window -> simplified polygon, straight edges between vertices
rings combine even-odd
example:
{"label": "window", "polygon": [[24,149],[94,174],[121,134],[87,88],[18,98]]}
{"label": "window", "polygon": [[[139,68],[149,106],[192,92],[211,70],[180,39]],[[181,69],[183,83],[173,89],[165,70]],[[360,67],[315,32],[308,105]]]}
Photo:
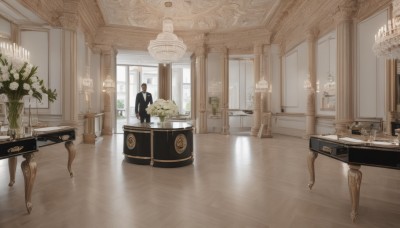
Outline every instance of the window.
{"label": "window", "polygon": [[183,64],[181,65],[173,65],[172,68],[172,83],[171,87],[172,91],[172,99],[177,105],[179,109],[179,113],[182,114],[190,114],[191,108],[191,73],[190,66],[189,64],[185,65]]}
{"label": "window", "polygon": [[237,59],[230,59],[229,62],[229,109],[249,110],[253,108],[254,81],[253,66],[253,60]]}

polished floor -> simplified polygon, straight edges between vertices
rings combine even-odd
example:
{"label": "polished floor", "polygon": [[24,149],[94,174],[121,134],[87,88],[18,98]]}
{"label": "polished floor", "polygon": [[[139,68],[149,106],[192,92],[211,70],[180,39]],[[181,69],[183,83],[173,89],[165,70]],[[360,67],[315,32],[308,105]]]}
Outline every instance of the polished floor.
{"label": "polished floor", "polygon": [[13,187],[8,187],[8,160],[0,160],[0,228],[38,227],[43,228],[104,228],[195,227],[268,227],[272,228],[291,227],[301,228],[324,227],[400,227],[400,170],[396,170],[368,167],[362,167],[363,176],[358,220],[353,224],[350,219],[350,203],[347,182],[347,166],[339,162],[320,155],[316,161],[316,182],[312,191],[307,188],[308,174],[306,158],[308,153],[308,141],[299,138],[277,135],[269,139],[261,139],[253,137],[236,135],[226,136],[214,134],[198,134],[194,136],[195,163],[185,167],[167,169],[136,165],[125,162],[122,154],[123,134],[119,134],[112,136],[106,136],[95,145],[81,144],[76,146],[78,152],[73,167],[75,176],[70,178],[66,168],[67,154],[63,145],[55,145],[43,148],[36,155],[38,170],[32,196],[33,210],[31,214],[27,213],[24,204],[24,192],[23,177],[18,163],[17,180]]}

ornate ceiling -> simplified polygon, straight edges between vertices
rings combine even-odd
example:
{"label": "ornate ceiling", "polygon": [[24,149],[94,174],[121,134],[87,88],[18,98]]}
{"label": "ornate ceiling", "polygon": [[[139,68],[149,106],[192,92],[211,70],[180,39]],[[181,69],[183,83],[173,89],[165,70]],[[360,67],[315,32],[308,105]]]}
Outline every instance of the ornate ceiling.
{"label": "ornate ceiling", "polygon": [[140,28],[155,29],[160,30],[163,18],[168,17],[172,18],[174,22],[174,29],[178,31],[184,31],[188,30],[195,31],[215,32],[228,31],[247,28],[260,27],[266,24],[276,8],[279,4],[280,0],[97,0],[107,26],[131,26]]}

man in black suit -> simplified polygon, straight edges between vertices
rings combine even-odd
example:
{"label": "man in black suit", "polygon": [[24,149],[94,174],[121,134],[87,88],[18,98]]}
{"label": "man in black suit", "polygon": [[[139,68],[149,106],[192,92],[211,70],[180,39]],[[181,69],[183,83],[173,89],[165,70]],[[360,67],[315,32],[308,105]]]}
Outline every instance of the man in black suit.
{"label": "man in black suit", "polygon": [[147,108],[149,104],[153,104],[152,96],[151,93],[146,92],[147,88],[147,84],[145,83],[141,84],[142,92],[140,92],[136,95],[135,110],[136,116],[139,120],[140,117],[140,122],[143,123],[145,119],[147,123],[150,122],[150,116],[151,115],[147,114],[146,109]]}

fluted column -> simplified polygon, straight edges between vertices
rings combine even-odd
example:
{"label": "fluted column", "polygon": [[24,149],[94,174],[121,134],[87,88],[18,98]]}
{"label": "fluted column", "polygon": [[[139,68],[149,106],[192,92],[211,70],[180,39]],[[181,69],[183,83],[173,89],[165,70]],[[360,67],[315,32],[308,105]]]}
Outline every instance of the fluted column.
{"label": "fluted column", "polygon": [[316,111],[315,110],[315,99],[316,77],[316,39],[318,36],[318,31],[314,29],[311,29],[308,34],[307,38],[308,46],[308,61],[309,63],[308,68],[308,72],[312,88],[307,90],[307,98],[306,121],[306,133],[305,138],[309,139],[310,135],[315,134]]}
{"label": "fluted column", "polygon": [[398,82],[396,82],[396,76],[397,72],[400,72],[396,69],[399,67],[396,61],[397,60],[387,60],[386,63],[387,72],[386,77],[386,95],[385,97],[387,110],[386,115],[386,132],[390,135],[392,130],[391,123],[391,122],[396,120],[397,116],[396,117],[397,111],[397,103],[396,96],[397,98],[396,91],[396,86]]}
{"label": "fluted column", "polygon": [[272,75],[272,68],[273,64],[272,53],[271,45],[270,44],[266,45],[265,44],[264,56],[265,60],[263,70],[264,68],[263,72],[265,72],[265,79],[268,83],[269,89],[268,87],[268,91],[264,94],[264,100],[266,100],[262,103],[266,106],[263,110],[264,113],[265,111],[265,118],[263,123],[267,125],[266,130],[264,133],[263,137],[270,138],[272,137],[271,128],[272,130],[272,126],[271,102],[271,95],[273,95],[269,92],[272,91],[272,85],[271,81]]}
{"label": "fluted column", "polygon": [[[254,93],[253,104],[253,125],[251,129],[251,133],[253,136],[257,136],[261,123],[261,94],[259,93]],[[262,50],[262,44],[255,44],[254,47],[254,90],[256,84],[260,79],[260,69],[261,63],[260,65],[261,60]]]}
{"label": "fluted column", "polygon": [[62,67],[63,65],[62,74],[62,83],[63,87],[62,94],[62,123],[63,125],[78,126],[79,102],[80,102],[78,88],[77,61],[77,30],[79,22],[79,17],[77,12],[78,8],[78,5],[76,1],[64,2],[64,11],[59,19],[62,26]]}
{"label": "fluted column", "polygon": [[336,97],[337,95],[336,104],[336,122],[335,126],[337,133],[347,132],[347,126],[354,120],[352,97],[352,57],[353,51],[352,38],[352,17],[356,4],[355,0],[348,0],[344,2],[344,4],[339,6],[338,11],[335,16],[337,35],[337,76]]}
{"label": "fluted column", "polygon": [[[102,132],[106,135],[112,135],[115,123],[115,111],[114,92],[104,92],[104,117],[103,128]],[[116,51],[109,47],[102,47],[101,56],[101,77],[103,81],[109,76],[110,76],[112,80],[116,81],[115,68],[116,70]]]}
{"label": "fluted column", "polygon": [[224,48],[222,55],[223,60],[222,63],[222,92],[222,106],[221,110],[222,116],[222,134],[227,135],[229,134],[229,111],[228,113],[229,107],[229,62],[228,49]]}
{"label": "fluted column", "polygon": [[171,89],[172,73],[171,64],[159,64],[158,68],[159,74],[159,81],[158,86],[159,98],[166,100],[170,100],[171,98]]}
{"label": "fluted column", "polygon": [[197,92],[196,99],[196,113],[197,111],[196,120],[196,133],[207,133],[207,118],[206,105],[207,100],[206,87],[207,83],[206,79],[205,58],[206,53],[205,46],[202,46],[197,48],[195,53],[196,57],[196,64],[195,62],[196,70],[196,94]]}

